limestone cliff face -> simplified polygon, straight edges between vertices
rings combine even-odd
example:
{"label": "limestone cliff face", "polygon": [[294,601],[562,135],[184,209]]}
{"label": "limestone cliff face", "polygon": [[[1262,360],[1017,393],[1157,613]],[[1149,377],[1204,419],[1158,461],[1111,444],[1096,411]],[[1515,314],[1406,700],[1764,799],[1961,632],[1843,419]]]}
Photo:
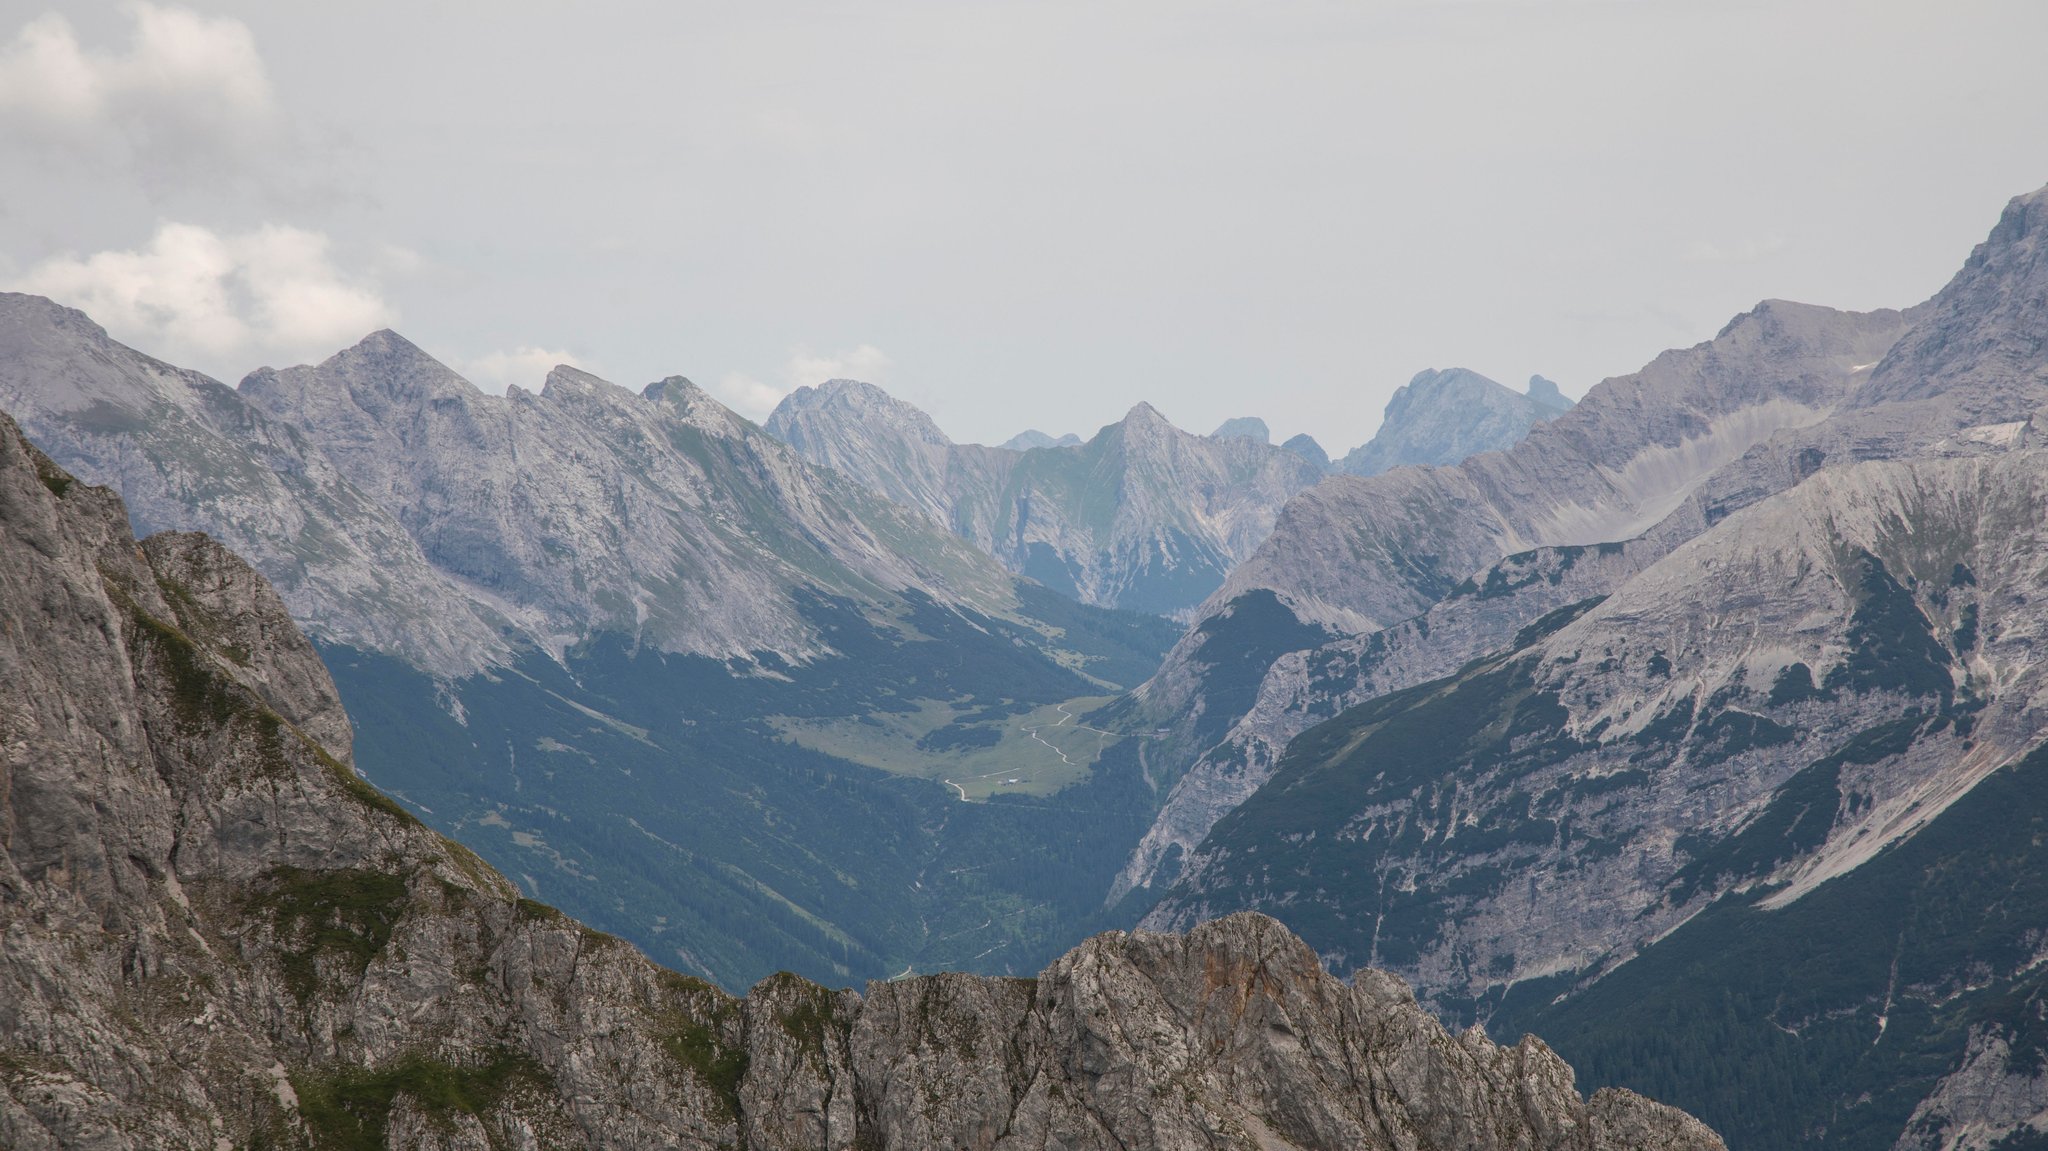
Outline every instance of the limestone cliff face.
{"label": "limestone cliff face", "polygon": [[194,533],[134,541],[120,500],[57,469],[0,416],[0,1083],[0,1144],[13,1148],[400,1147],[1107,1148],[1716,1148],[1720,1140],[1685,1115],[1620,1091],[1576,1096],[1570,1070],[1534,1038],[1508,1048],[1441,1029],[1393,978],[1369,972],[1349,986],[1324,973],[1314,953],[1266,918],[1242,915],[1178,936],[1112,934],[1090,941],[1033,981],[937,976],[871,986],[865,997],[777,976],[741,1000],[654,966],[629,947],[526,900],[473,856],[427,830],[357,779],[348,765],[347,725],[325,671],[268,583],[219,545]]}

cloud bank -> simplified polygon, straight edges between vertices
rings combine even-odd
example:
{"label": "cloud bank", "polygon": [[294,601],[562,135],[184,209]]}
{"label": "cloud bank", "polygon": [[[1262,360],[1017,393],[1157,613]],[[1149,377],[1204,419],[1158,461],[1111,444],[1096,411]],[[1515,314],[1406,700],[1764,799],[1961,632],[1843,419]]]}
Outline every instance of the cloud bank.
{"label": "cloud bank", "polygon": [[396,319],[396,312],[370,281],[345,273],[332,261],[329,239],[321,233],[283,225],[268,225],[240,233],[222,233],[194,224],[165,222],[141,248],[54,257],[34,266],[8,286],[82,309],[120,339],[176,362],[191,363],[225,379],[261,363],[295,363],[319,358]]}
{"label": "cloud bank", "polygon": [[182,8],[132,2],[124,7],[132,23],[130,42],[122,49],[109,51],[83,46],[70,22],[54,11],[28,22],[0,52],[0,137],[38,151],[133,169],[146,184],[205,175],[225,160],[243,156],[275,139],[283,123],[251,30],[237,19],[207,16]]}

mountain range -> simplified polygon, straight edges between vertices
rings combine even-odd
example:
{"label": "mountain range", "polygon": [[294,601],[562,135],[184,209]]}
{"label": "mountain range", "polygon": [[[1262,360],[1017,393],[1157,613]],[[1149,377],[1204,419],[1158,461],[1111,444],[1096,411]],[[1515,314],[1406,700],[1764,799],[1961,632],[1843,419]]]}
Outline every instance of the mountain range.
{"label": "mountain range", "polygon": [[1284,1145],[1311,1148],[1720,1148],[1721,1142],[1691,1117],[1620,1090],[1579,1097],[1571,1069],[1533,1037],[1509,1048],[1443,1030],[1391,975],[1338,983],[1301,942],[1264,917],[1237,916],[1181,937],[1118,933],[1093,939],[1030,980],[933,975],[837,992],[781,974],[740,999],[651,963],[628,945],[528,898],[467,850],[427,829],[351,770],[350,722],[315,651],[261,575],[206,535],[168,532],[136,542],[119,496],[67,475],[0,416],[0,708],[9,734],[0,752],[0,1144],[21,1149],[623,1148],[908,1149],[932,1147],[1126,1149]]}
{"label": "mountain range", "polygon": [[[709,1144],[1712,1145],[1677,1114],[1572,1090],[1525,1028],[1550,1037],[1592,1087],[1635,1089],[1697,1114],[1744,1148],[2019,1148],[2048,1142],[2048,764],[2035,659],[2048,566],[2048,188],[2015,200],[1948,286],[1908,309],[1858,313],[1772,299],[1575,404],[1538,376],[1525,395],[1460,369],[1423,373],[1395,396],[1380,436],[1337,467],[1247,416],[1208,437],[1178,430],[1149,404],[1079,444],[954,445],[924,412],[856,381],[799,389],[758,429],[677,376],[635,392],[558,368],[540,393],[485,394],[389,331],[316,365],[255,372],[234,389],[124,347],[48,300],[0,296],[0,407],[52,458],[4,436],[14,567],[7,785],[25,1055],[0,1065],[29,1133],[128,1097],[98,1067],[163,1065],[131,992],[155,962],[205,972],[177,992],[230,1021],[222,1042],[277,1055],[269,1080],[242,1083],[237,1121],[292,1137],[285,1086],[351,1132],[575,1130],[661,1108]],[[478,954],[618,947],[612,1032],[545,1012]],[[762,999],[676,983],[545,899],[675,967],[738,991],[782,967],[831,982],[954,968],[1039,982],[960,977],[872,985],[863,999],[771,981]],[[752,1059],[812,1101],[801,1138],[747,1127]],[[413,1055],[376,1037],[377,1012],[432,1013],[405,995],[479,996]],[[655,1048],[689,1071],[677,1096],[618,1094],[608,1066],[652,1068]],[[214,1121],[202,1062],[178,1091],[197,1131]],[[90,951],[96,984],[67,993],[60,956]]]}
{"label": "mountain range", "polygon": [[[999,970],[1033,970],[1079,936],[1118,850],[1151,810],[1135,751],[1079,722],[1081,712],[1148,675],[1173,636],[1164,620],[1087,608],[1020,580],[952,534],[802,459],[680,378],[634,393],[568,368],[539,391],[487,396],[395,333],[379,332],[317,366],[255,373],[234,389],[120,346],[82,315],[30,296],[0,296],[0,400],[65,467],[124,492],[137,530],[204,530],[249,556],[311,633],[353,710],[362,768],[440,830],[461,837],[523,884],[683,968],[738,988],[782,967],[837,979],[982,960]],[[1046,797],[1075,781],[1095,788],[1088,819],[1076,820]],[[1066,856],[1062,866],[987,873],[1027,845]]]}
{"label": "mountain range", "polygon": [[[920,511],[1016,571],[1082,602],[1185,618],[1264,542],[1286,500],[1320,481],[1333,467],[1323,448],[1305,433],[1274,447],[1265,421],[1252,416],[1228,420],[1207,437],[1181,431],[1150,405],[1142,403],[1083,443],[1026,432],[997,449],[953,443],[926,413],[868,383],[834,380],[786,395],[763,426],[813,464],[829,468],[905,508]],[[1472,453],[1509,447],[1541,420],[1571,406],[1550,384],[1540,399],[1521,396],[1470,371],[1424,372],[1396,392],[1377,437],[1336,466],[1345,471],[1376,471],[1406,463],[1457,463]]]}
{"label": "mountain range", "polygon": [[2047,461],[2036,439],[2048,409],[2048,189],[2017,199],[1947,287],[1916,309],[1858,314],[1767,301],[1708,342],[1601,385],[1506,453],[1317,486],[1289,503],[1268,542],[1219,590],[1160,675],[1123,706],[1188,716],[1152,762],[1190,764],[1114,892],[1155,928],[1263,906],[1301,932],[1335,970],[1377,963],[1405,973],[1436,1011],[1508,1032],[1539,1026],[1598,1083],[1632,1083],[1699,1113],[1744,1147],[2020,1147],[2048,1125],[2039,1042],[2038,936],[2048,908],[2036,886],[2042,730],[2033,662]]}
{"label": "mountain range", "polygon": [[1229,569],[1262,542],[1284,500],[1323,477],[1314,462],[1251,437],[1204,437],[1181,431],[1149,404],[1141,404],[1082,444],[1015,451],[952,443],[925,413],[873,386],[850,380],[835,380],[797,389],[782,400],[763,426],[810,462],[834,471],[958,534],[1012,570],[1085,603],[1171,616],[1189,611],[1222,582]]}

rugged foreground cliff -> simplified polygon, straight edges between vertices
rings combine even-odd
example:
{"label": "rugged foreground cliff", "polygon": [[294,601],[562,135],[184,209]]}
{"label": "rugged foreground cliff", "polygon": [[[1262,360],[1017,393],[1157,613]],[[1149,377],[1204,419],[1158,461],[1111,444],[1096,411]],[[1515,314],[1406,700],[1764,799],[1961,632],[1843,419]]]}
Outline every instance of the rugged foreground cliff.
{"label": "rugged foreground cliff", "polygon": [[1240,915],[1182,936],[1111,934],[1092,939],[1031,981],[944,975],[871,986],[865,997],[776,976],[742,1000],[654,965],[628,946],[520,897],[507,881],[364,785],[348,765],[351,729],[326,671],[270,586],[242,561],[201,534],[159,534],[138,545],[114,494],[72,480],[0,418],[0,1145],[10,1148],[479,1147],[1092,1147],[1710,1148],[1720,1141],[1688,1116],[1620,1091],[1580,1100],[1569,1068],[1535,1038],[1510,1047],[1444,1031],[1393,977],[1366,972],[1350,987],[1323,972],[1315,953],[1267,918]]}

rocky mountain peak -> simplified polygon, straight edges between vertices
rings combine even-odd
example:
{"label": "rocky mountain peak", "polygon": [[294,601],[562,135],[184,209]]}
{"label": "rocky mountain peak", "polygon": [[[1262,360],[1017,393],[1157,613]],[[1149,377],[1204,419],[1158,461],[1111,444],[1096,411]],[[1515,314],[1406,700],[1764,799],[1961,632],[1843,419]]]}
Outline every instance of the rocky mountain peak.
{"label": "rocky mountain peak", "polygon": [[1260,443],[1271,444],[1271,435],[1268,426],[1263,419],[1256,417],[1239,417],[1225,420],[1210,436],[1215,439],[1238,438],[1250,439]]}
{"label": "rocky mountain peak", "polygon": [[1113,426],[1127,442],[1134,438],[1148,442],[1166,437],[1186,434],[1178,428],[1162,413],[1150,403],[1141,401],[1128,410],[1124,417]]}
{"label": "rocky mountain peak", "polygon": [[1337,469],[1354,475],[1372,475],[1405,465],[1452,465],[1481,452],[1505,449],[1520,440],[1531,428],[1562,410],[1533,396],[1520,394],[1468,368],[1423,369],[1395,391],[1384,410],[1382,425],[1371,441],[1346,455]]}
{"label": "rocky mountain peak", "polygon": [[319,366],[325,374],[369,382],[374,381],[395,396],[437,398],[452,395],[468,396],[480,392],[474,385],[401,334],[387,328],[370,333],[356,344],[336,353]]}
{"label": "rocky mountain peak", "polygon": [[1077,446],[1083,442],[1080,436],[1072,433],[1066,433],[1056,437],[1037,429],[1029,429],[998,445],[1001,449],[1020,452],[1040,448]]}
{"label": "rocky mountain peak", "polygon": [[1281,445],[1281,449],[1306,459],[1320,469],[1327,470],[1332,464],[1324,448],[1309,433],[1302,433],[1290,438]]}
{"label": "rocky mountain peak", "polygon": [[1945,287],[1923,307],[1925,314],[1876,367],[1851,404],[1862,409],[1888,403],[1941,399],[1943,407],[1955,408],[1954,421],[1967,425],[2028,419],[2048,388],[2048,343],[2040,335],[2048,329],[2048,186],[2010,201],[1994,228]]}
{"label": "rocky mountain peak", "polygon": [[572,395],[611,394],[631,395],[629,390],[591,373],[567,364],[560,364],[551,369],[546,377],[540,394],[544,397],[565,393]]}
{"label": "rocky mountain peak", "polygon": [[140,414],[159,403],[182,404],[190,402],[193,385],[212,382],[205,376],[130,353],[110,338],[104,328],[81,312],[36,295],[0,291],[0,389],[0,395],[23,420],[45,413],[73,413],[103,406],[106,413]]}
{"label": "rocky mountain peak", "polygon": [[1540,375],[1531,375],[1524,395],[1539,405],[1561,413],[1573,406],[1574,402],[1563,394],[1556,383]]}
{"label": "rocky mountain peak", "polygon": [[798,387],[781,401],[763,426],[772,434],[803,449],[799,441],[822,434],[821,422],[856,420],[874,427],[887,426],[893,435],[914,443],[936,448],[950,447],[951,441],[926,412],[872,384],[858,380],[835,378],[815,386]]}

